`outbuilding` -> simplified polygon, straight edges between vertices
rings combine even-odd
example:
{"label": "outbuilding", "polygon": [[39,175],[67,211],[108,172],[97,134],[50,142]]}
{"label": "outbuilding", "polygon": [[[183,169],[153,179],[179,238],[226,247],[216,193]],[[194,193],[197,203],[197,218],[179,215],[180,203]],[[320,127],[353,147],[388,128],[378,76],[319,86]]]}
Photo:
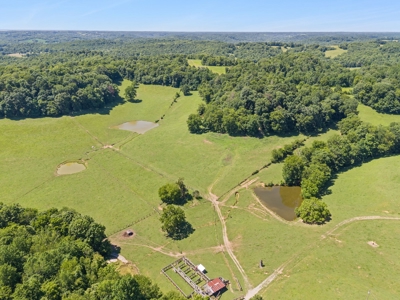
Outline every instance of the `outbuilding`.
{"label": "outbuilding", "polygon": [[209,295],[213,295],[221,291],[227,287],[222,279],[223,278],[217,278],[208,282],[203,288],[207,290],[207,294]]}
{"label": "outbuilding", "polygon": [[205,273],[206,272],[206,268],[201,264],[200,263],[197,267],[197,268],[200,272]]}

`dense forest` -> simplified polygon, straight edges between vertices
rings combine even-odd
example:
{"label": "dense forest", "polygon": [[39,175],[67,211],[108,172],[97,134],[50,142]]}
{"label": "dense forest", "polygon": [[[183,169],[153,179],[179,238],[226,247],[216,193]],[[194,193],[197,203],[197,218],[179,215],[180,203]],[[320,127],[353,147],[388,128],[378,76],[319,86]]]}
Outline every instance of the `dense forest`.
{"label": "dense forest", "polygon": [[[373,41],[363,42],[341,42],[340,47],[348,52],[333,59],[325,57],[324,53],[332,48],[324,44],[301,44],[290,42],[250,42],[228,43],[216,40],[208,41],[181,39],[146,39],[142,37],[133,39],[111,39],[112,34],[105,36],[101,33],[90,33],[103,39],[80,39],[71,37],[78,33],[67,32],[51,43],[21,42],[24,33],[2,32],[3,38],[9,38],[0,50],[5,54],[19,52],[28,54],[23,58],[0,56],[0,117],[21,117],[59,116],[112,105],[122,100],[119,96],[118,85],[122,79],[134,80],[138,83],[163,85],[182,88],[187,92],[198,89],[205,102],[199,108],[198,113],[190,116],[188,123],[191,133],[210,131],[240,135],[258,136],[296,132],[312,133],[320,131],[332,126],[348,115],[356,112],[357,101],[385,113],[400,113],[400,97],[399,74],[400,44],[389,37],[381,36]],[[200,59],[204,66],[228,66],[227,74],[217,75],[205,68],[190,67],[187,59]],[[369,35],[357,35],[362,39]],[[35,34],[27,31],[26,36]]]}
{"label": "dense forest", "polygon": [[109,242],[106,240],[105,227],[97,223],[91,218],[80,214],[70,209],[51,209],[41,212],[34,209],[24,208],[18,205],[5,205],[0,202],[0,299],[37,300],[41,299],[98,300],[108,299],[113,300],[127,299],[148,300],[153,299],[168,300],[184,300],[176,291],[163,295],[158,286],[152,283],[150,279],[142,275],[120,275],[113,264],[108,264],[104,258],[111,250]]}
{"label": "dense forest", "polygon": [[332,32],[328,33],[318,32],[136,32],[89,31],[52,31],[0,31],[0,43],[58,43],[74,41],[101,39],[166,39],[217,41],[232,43],[245,42],[289,42],[312,43],[330,43],[328,44],[347,42],[363,41],[379,39],[385,40],[400,39],[400,34],[395,32],[389,33],[364,33],[360,32],[348,33]]}
{"label": "dense forest", "polygon": [[199,91],[207,104],[200,107],[197,115],[190,115],[188,122],[190,132],[199,133],[206,131],[228,133],[232,135],[250,135],[285,134],[296,131],[308,133],[316,132],[325,129],[351,113],[355,113],[358,104],[347,95],[341,93],[341,87],[348,87],[353,84],[355,73],[336,64],[327,61],[322,54],[308,53],[285,53],[270,59],[262,60],[256,63],[250,62],[242,62],[229,69],[226,75],[222,75],[200,86]]}
{"label": "dense forest", "polygon": [[111,56],[104,55],[100,52],[86,51],[70,52],[51,55],[41,55],[27,59],[19,60],[14,63],[0,67],[0,116],[13,117],[30,117],[63,115],[87,109],[101,108],[110,103],[119,101],[118,88],[117,83],[124,78],[133,79],[140,83],[166,85],[176,87],[187,85],[191,90],[195,90],[201,82],[211,80],[216,75],[204,68],[190,67],[183,56],[164,56],[123,59],[116,59]]}

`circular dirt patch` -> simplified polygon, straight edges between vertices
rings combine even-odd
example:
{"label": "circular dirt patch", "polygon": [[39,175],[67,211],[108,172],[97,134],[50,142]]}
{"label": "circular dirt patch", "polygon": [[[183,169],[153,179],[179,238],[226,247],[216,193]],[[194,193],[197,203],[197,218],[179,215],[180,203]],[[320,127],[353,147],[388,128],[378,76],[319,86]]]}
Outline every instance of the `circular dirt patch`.
{"label": "circular dirt patch", "polygon": [[78,173],[83,171],[86,170],[86,166],[85,166],[84,162],[80,161],[77,161],[73,162],[65,162],[59,165],[57,168],[56,174],[59,175],[68,175]]}

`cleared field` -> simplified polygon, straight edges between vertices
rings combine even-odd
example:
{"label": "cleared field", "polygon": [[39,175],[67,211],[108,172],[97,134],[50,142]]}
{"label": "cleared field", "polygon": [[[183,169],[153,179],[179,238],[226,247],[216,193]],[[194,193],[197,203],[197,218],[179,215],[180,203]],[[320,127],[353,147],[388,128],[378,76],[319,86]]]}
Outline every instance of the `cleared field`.
{"label": "cleared field", "polygon": [[334,46],[335,50],[329,50],[325,52],[325,56],[331,58],[337,57],[338,56],[342,54],[347,52],[347,50],[340,49],[338,45],[334,45],[332,46],[333,48]]}
{"label": "cleared field", "polygon": [[400,115],[396,115],[384,114],[376,112],[374,109],[368,106],[364,105],[360,103],[358,107],[359,115],[360,119],[363,121],[368,122],[374,125],[383,125],[387,126],[391,124],[389,123],[396,122],[400,122]]}
{"label": "cleared field", "polygon": [[339,174],[337,179],[334,180],[334,184],[331,188],[332,194],[325,196],[324,199],[328,205],[332,213],[334,222],[339,221],[356,216],[369,215],[397,215],[400,211],[400,203],[397,198],[400,193],[400,175],[397,173],[400,166],[400,157],[396,156],[376,160],[366,163],[359,167],[354,168],[344,173]]}
{"label": "cleared field", "polygon": [[[397,170],[400,166],[400,157],[390,157],[368,162],[361,167],[352,169],[339,175],[331,188],[332,193],[323,198],[332,213],[333,219],[325,226],[308,226],[296,222],[285,224],[269,217],[262,217],[257,209],[258,203],[252,201],[248,191],[240,194],[239,202],[231,213],[227,223],[231,241],[238,241],[237,256],[246,270],[254,270],[247,275],[259,283],[262,279],[261,270],[256,268],[256,259],[253,255],[262,256],[263,251],[269,255],[262,257],[268,274],[287,262],[282,274],[262,292],[265,298],[274,299],[305,299],[358,298],[367,295],[369,290],[379,299],[392,299],[400,290],[393,285],[400,279],[399,264],[394,262],[400,250],[394,237],[398,235],[400,222],[400,204],[397,200],[400,192],[400,177]],[[366,243],[370,241],[376,242],[380,248],[374,248]],[[392,218],[398,220],[373,220],[376,216],[383,218]],[[245,214],[258,214],[258,218],[250,217],[246,218]],[[273,257],[270,266],[266,262],[269,257]],[[225,204],[233,206],[233,198]],[[275,246],[279,248],[279,253],[274,254]],[[275,237],[280,237],[280,241],[274,241]],[[258,236],[254,241],[248,238]],[[259,232],[261,227],[265,227],[264,231]],[[341,224],[350,220],[353,222]],[[251,258],[253,266],[249,265]]]}
{"label": "cleared field", "polygon": [[213,72],[219,74],[225,74],[226,72],[226,66],[204,66],[201,64],[201,60],[193,60],[189,59],[188,61],[189,65],[196,67],[207,68],[211,70]]}
{"label": "cleared field", "polygon": [[[122,154],[116,149],[104,149],[104,146],[137,138],[139,135],[116,129],[110,129],[111,126],[127,121],[136,120],[140,117],[153,121],[160,117],[169,107],[176,89],[142,86],[139,90],[138,96],[144,98],[143,103],[128,103],[90,114],[74,117],[31,119],[17,121],[5,120],[0,121],[1,134],[0,141],[3,145],[12,145],[0,153],[0,168],[7,171],[0,174],[3,190],[0,200],[6,203],[20,203],[24,205],[41,209],[69,206],[94,217],[98,221],[106,225],[109,234],[153,212],[158,203],[157,188],[171,179],[151,171],[133,158]],[[88,169],[78,174],[55,177],[56,166],[64,161],[82,159],[88,162]]]}
{"label": "cleared field", "polygon": [[[400,233],[400,220],[375,220],[373,221],[363,221],[352,223],[342,228],[307,251],[285,270],[279,278],[263,292],[263,297],[270,299],[396,299],[400,293],[400,288],[398,284],[400,277],[400,264],[398,258],[400,251],[397,237]],[[366,243],[374,240],[380,247],[374,248]]]}
{"label": "cleared field", "polygon": [[[112,241],[121,246],[121,253],[132,262],[142,274],[150,276],[165,291],[173,290],[172,286],[159,270],[184,254],[195,263],[205,265],[211,278],[222,276],[232,283],[222,299],[233,299],[245,294],[246,290],[256,286],[283,264],[288,263],[283,272],[263,293],[270,299],[299,298],[309,289],[311,298],[328,298],[329,291],[344,298],[351,298],[364,293],[365,288],[375,290],[374,284],[379,285],[380,298],[389,298],[398,288],[392,288],[392,282],[398,282],[398,266],[396,262],[380,280],[375,278],[400,251],[390,240],[392,234],[398,234],[389,223],[373,220],[365,221],[365,229],[356,224],[344,228],[340,243],[330,237],[321,240],[321,236],[344,220],[361,216],[398,216],[400,204],[396,199],[400,192],[400,157],[391,157],[373,161],[339,175],[331,188],[332,194],[324,197],[333,215],[332,221],[323,226],[308,226],[298,222],[284,222],[269,213],[254,197],[250,186],[237,187],[238,183],[248,178],[277,183],[281,181],[282,164],[274,164],[251,177],[251,173],[270,162],[272,150],[305,136],[280,137],[272,136],[261,139],[209,133],[201,135],[189,134],[186,123],[187,117],[196,110],[201,101],[197,91],[190,96],[179,98],[177,103],[171,104],[177,89],[166,87],[140,85],[136,103],[127,102],[83,115],[71,117],[15,120],[0,119],[0,143],[4,145],[0,154],[0,180],[2,187],[0,202],[20,204],[41,209],[67,206],[89,215],[105,225]],[[205,199],[190,201],[183,208],[194,231],[188,238],[178,241],[167,239],[160,228],[159,216],[161,209],[157,191],[160,186],[183,177],[190,190],[199,190]],[[135,120],[159,121],[160,126],[141,135],[111,128],[122,123]],[[83,159],[89,168],[75,175],[55,176],[56,167],[64,161]],[[400,116],[381,115],[369,108],[359,105],[360,117],[375,124],[389,124],[388,117],[400,120]],[[383,247],[377,250],[383,252],[380,263],[377,254],[364,254],[359,259],[361,268],[354,271],[350,262],[357,259],[357,253],[373,249],[364,243],[371,239]],[[306,146],[314,140],[325,140],[338,131],[330,130],[317,136],[308,137]],[[216,207],[220,207],[223,218],[219,218],[217,210],[208,199],[210,192],[220,197]],[[136,234],[131,238],[122,238],[122,231],[130,227]],[[231,246],[225,247],[223,234],[224,223]],[[124,80],[120,89],[121,95],[129,82]],[[227,253],[230,247],[236,257],[237,262]],[[356,277],[360,269],[360,278],[347,279],[346,274]],[[337,270],[336,265],[346,264],[344,270]],[[237,197],[231,189],[236,187],[239,193]],[[394,249],[392,257],[385,249]],[[244,277],[240,273],[238,265],[244,269]],[[349,283],[339,287],[346,279]],[[265,266],[259,267],[261,259]]]}

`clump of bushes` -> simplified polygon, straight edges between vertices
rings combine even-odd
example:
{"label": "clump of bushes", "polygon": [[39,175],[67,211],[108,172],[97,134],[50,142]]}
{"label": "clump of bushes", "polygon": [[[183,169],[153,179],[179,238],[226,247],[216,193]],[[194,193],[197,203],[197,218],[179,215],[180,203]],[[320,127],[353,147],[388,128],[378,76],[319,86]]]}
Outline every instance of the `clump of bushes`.
{"label": "clump of bushes", "polygon": [[295,150],[304,145],[305,139],[301,140],[296,140],[293,142],[289,144],[284,145],[283,148],[275,149],[272,152],[272,163],[277,163],[282,161],[289,155],[293,154],[294,150]]}

